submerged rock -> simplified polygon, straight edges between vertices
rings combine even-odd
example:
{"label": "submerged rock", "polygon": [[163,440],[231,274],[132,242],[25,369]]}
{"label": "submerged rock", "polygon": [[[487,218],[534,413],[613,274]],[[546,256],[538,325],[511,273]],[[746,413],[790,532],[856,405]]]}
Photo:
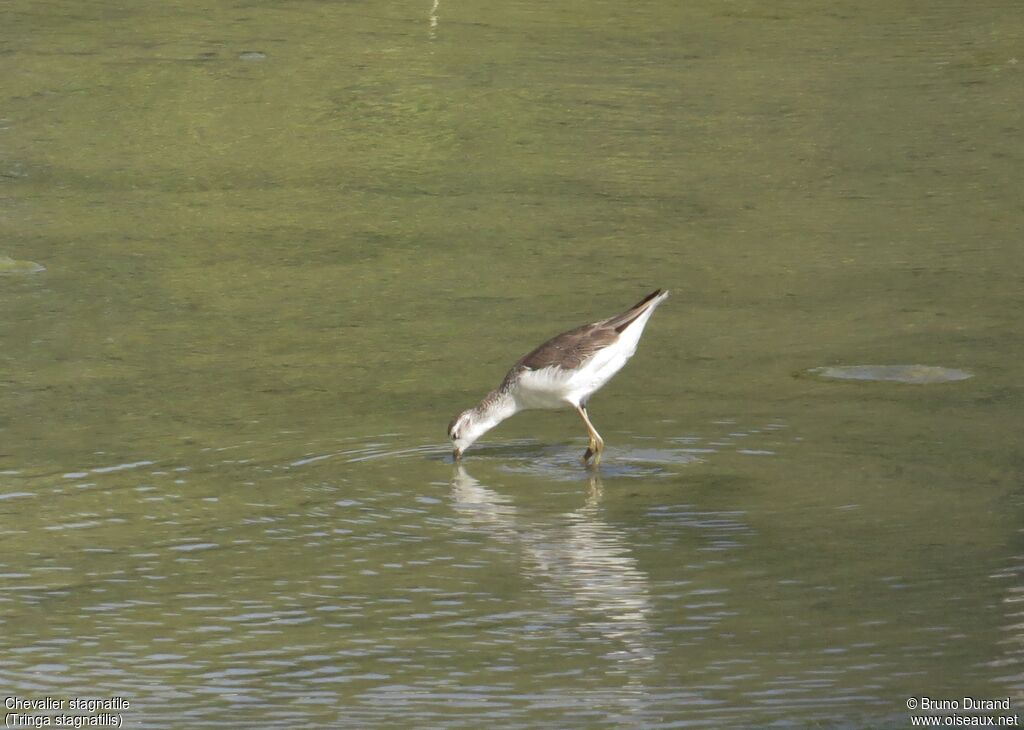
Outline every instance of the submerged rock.
{"label": "submerged rock", "polygon": [[24,260],[17,260],[4,256],[0,255],[0,275],[11,274],[27,274],[40,272],[45,270],[44,266],[35,262]]}
{"label": "submerged rock", "polygon": [[851,366],[834,366],[811,368],[805,372],[810,375],[822,378],[833,379],[879,381],[890,381],[915,384],[924,384],[964,380],[973,377],[972,373],[961,370],[936,366],[920,365],[853,365]]}

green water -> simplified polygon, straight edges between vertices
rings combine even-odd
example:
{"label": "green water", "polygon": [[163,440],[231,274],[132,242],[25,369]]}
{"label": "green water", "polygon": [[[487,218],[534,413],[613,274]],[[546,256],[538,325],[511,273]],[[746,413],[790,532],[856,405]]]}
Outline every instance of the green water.
{"label": "green water", "polygon": [[[761,727],[910,727],[907,697],[1001,699],[1024,703],[1022,493],[1022,106],[1024,14],[1018,2],[838,3],[723,1],[606,3],[238,2],[233,4],[13,1],[0,24],[0,258],[28,265],[0,277],[0,683],[5,698],[126,697],[125,727]],[[590,403],[608,448],[599,474],[579,468],[587,436],[572,412],[521,414],[487,435],[454,468],[444,434],[448,419],[495,386],[515,359],[557,331],[615,313],[656,287],[671,288],[629,366]],[[972,379],[916,385],[793,377],[814,367],[913,364],[970,371]]]}

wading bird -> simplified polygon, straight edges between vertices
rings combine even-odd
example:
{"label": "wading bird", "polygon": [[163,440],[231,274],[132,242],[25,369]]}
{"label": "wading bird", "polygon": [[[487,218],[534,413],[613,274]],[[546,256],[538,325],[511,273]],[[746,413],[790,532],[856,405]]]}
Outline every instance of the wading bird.
{"label": "wading bird", "polygon": [[578,413],[588,431],[589,445],[583,456],[583,462],[599,465],[605,443],[591,422],[586,408],[589,398],[615,375],[633,355],[647,323],[657,306],[668,297],[669,292],[658,289],[621,314],[567,331],[545,342],[515,363],[499,386],[484,397],[479,404],[460,413],[449,423],[448,434],[454,446],[453,458],[458,461],[466,449],[482,435],[519,411],[531,409],[553,409],[571,407]]}

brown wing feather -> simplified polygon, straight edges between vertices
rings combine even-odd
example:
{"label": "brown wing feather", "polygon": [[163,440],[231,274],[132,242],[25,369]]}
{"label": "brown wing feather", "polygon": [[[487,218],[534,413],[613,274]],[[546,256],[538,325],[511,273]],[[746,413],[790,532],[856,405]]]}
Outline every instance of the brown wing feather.
{"label": "brown wing feather", "polygon": [[545,342],[519,360],[516,366],[535,370],[553,366],[568,368],[578,367],[602,348],[614,342],[620,334],[613,328],[600,325],[591,324],[579,327],[561,334]]}
{"label": "brown wing feather", "polygon": [[506,384],[521,369],[537,370],[554,366],[565,368],[575,368],[580,366],[601,349],[615,342],[623,331],[645,311],[649,302],[663,292],[659,289],[653,292],[632,307],[622,313],[598,322],[581,326],[558,335],[543,343],[520,359],[511,369],[505,379]]}

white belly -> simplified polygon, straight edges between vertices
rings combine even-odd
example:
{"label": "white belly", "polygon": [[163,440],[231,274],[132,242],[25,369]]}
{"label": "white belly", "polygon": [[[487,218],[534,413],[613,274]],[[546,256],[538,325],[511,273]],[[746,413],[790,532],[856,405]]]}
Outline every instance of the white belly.
{"label": "white belly", "polygon": [[515,397],[520,409],[554,409],[583,403],[619,371],[635,352],[636,342],[621,337],[616,344],[597,353],[578,370],[565,370],[555,367],[522,372]]}
{"label": "white belly", "polygon": [[519,409],[552,409],[580,405],[605,384],[625,365],[634,354],[647,322],[655,310],[651,307],[625,329],[613,344],[596,353],[577,370],[568,370],[554,367],[522,371],[514,396]]}
{"label": "white belly", "polygon": [[632,348],[621,348],[621,337],[619,343],[597,354],[579,371],[571,378],[571,392],[569,398],[570,402],[577,404],[584,402],[595,392],[605,385],[628,361],[635,351],[635,342]]}
{"label": "white belly", "polygon": [[553,367],[543,369],[523,371],[520,376],[518,387],[514,394],[517,404],[522,409],[552,409],[563,408],[568,405],[568,398],[572,391],[572,372]]}

